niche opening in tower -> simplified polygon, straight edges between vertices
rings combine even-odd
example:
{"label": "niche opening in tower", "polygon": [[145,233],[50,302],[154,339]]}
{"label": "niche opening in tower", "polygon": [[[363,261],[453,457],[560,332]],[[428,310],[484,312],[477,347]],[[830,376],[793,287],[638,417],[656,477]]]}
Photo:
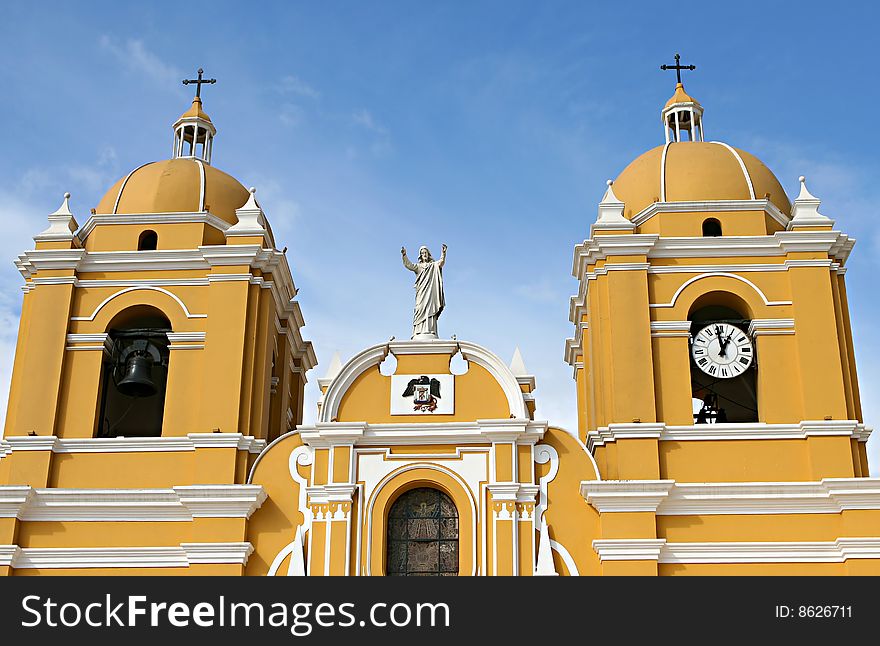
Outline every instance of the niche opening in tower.
{"label": "niche opening in tower", "polygon": [[694,424],[725,423],[758,422],[757,385],[757,367],[754,345],[748,334],[749,319],[743,313],[748,311],[747,306],[736,295],[714,292],[702,297],[696,302],[689,317],[691,324],[691,378],[693,399],[702,402],[694,407]]}
{"label": "niche opening in tower", "polygon": [[152,230],[145,230],[140,235],[138,241],[138,250],[157,250],[158,237],[156,232]]}
{"label": "niche opening in tower", "polygon": [[165,400],[169,357],[167,333],[171,331],[170,323],[158,310],[149,306],[137,306],[121,313],[114,320],[108,330],[109,350],[103,362],[98,437],[144,437],[161,435]]}

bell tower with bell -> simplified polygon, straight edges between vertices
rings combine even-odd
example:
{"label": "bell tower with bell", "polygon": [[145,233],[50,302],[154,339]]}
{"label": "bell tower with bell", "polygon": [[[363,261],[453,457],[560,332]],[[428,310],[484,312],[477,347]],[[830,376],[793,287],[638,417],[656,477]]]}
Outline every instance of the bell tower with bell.
{"label": "bell tower with bell", "polygon": [[205,484],[229,486],[243,484],[250,464],[265,445],[301,422],[306,372],[317,363],[312,347],[300,334],[304,324],[286,254],[276,248],[275,239],[255,192],[211,164],[216,127],[204,111],[200,89],[206,82],[200,69],[196,94],[189,109],[174,123],[172,158],[139,166],[113,184],[81,226],[72,212],[68,193],[59,209],[49,216],[49,227],[34,237],[35,247],[17,257],[17,266],[24,278],[24,298],[4,435],[0,480],[20,486],[78,488],[178,487]]}

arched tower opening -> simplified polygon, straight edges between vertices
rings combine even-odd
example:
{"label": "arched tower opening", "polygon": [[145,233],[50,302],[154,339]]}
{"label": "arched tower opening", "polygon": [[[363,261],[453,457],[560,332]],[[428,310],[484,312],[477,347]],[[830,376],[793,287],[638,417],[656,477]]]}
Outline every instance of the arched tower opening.
{"label": "arched tower opening", "polygon": [[147,250],[157,250],[158,238],[156,231],[151,230],[145,230],[140,235],[138,241],[138,251]]}
{"label": "arched tower opening", "polygon": [[97,437],[161,437],[168,372],[169,344],[167,333],[172,330],[169,320],[159,309],[145,304],[125,309],[113,318],[107,328],[107,345],[102,368]]}
{"label": "arched tower opening", "polygon": [[705,237],[718,237],[722,236],[722,227],[720,221],[715,218],[708,218],[702,222],[702,235]]}
{"label": "arched tower opening", "polygon": [[757,361],[754,344],[749,336],[750,308],[739,296],[725,292],[710,292],[696,299],[689,313],[690,328],[691,378],[695,424],[724,423],[745,423],[758,421],[757,381]]}

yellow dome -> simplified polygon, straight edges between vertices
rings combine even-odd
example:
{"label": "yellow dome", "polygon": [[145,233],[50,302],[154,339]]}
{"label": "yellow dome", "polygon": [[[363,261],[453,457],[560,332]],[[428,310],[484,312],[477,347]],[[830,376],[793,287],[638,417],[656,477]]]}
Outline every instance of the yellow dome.
{"label": "yellow dome", "polygon": [[[780,183],[772,172],[757,158],[746,152],[718,142],[680,142],[668,144],[664,160],[664,144],[644,153],[628,165],[613,183],[614,194],[625,203],[624,217],[630,218],[656,201],[676,202],[695,201],[768,199],[785,214],[790,214],[790,203]],[[661,188],[661,177],[665,185]]]}
{"label": "yellow dome", "polygon": [[233,177],[201,161],[188,158],[178,158],[163,161],[153,162],[140,167],[114,184],[101,200],[96,209],[97,214],[125,214],[191,212],[208,211],[233,225],[238,221],[234,211],[245,204],[249,196],[247,189]]}

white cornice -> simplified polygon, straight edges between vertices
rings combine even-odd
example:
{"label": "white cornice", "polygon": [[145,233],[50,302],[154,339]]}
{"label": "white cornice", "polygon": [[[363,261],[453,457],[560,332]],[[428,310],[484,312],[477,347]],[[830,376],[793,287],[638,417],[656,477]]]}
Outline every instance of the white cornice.
{"label": "white cornice", "polygon": [[314,447],[324,447],[340,445],[371,446],[375,445],[476,444],[490,444],[494,442],[514,442],[522,444],[534,444],[542,438],[548,427],[548,422],[521,419],[479,420],[472,422],[460,422],[409,424],[368,424],[364,422],[344,422],[318,423],[313,426],[299,426],[298,430],[305,444]]}
{"label": "white cornice", "polygon": [[569,338],[565,340],[565,349],[564,358],[567,363],[572,366],[579,361],[582,360],[583,355],[581,343],[575,338]]}
{"label": "white cornice", "polygon": [[457,351],[459,343],[455,340],[431,339],[429,340],[395,340],[389,344],[390,350],[395,356],[400,355],[444,354],[451,355]]}
{"label": "white cornice", "polygon": [[632,217],[632,222],[638,227],[656,215],[663,213],[714,212],[730,212],[759,211],[764,212],[784,227],[788,224],[790,218],[781,211],[769,199],[753,199],[747,200],[686,201],[680,202],[654,202]]}
{"label": "white cornice", "polygon": [[249,557],[254,551],[252,544],[248,542],[211,543],[201,542],[199,543],[181,543],[180,547],[184,550],[189,564],[216,564],[221,563],[246,565]]}
{"label": "white cornice", "polygon": [[586,271],[587,266],[594,264],[598,260],[617,255],[638,256],[647,256],[651,250],[660,238],[659,234],[631,234],[609,234],[597,236],[586,240],[581,244],[575,246],[572,273],[575,278],[581,278]]}
{"label": "white cornice", "polygon": [[[536,387],[536,377],[533,375],[518,375],[516,377],[517,383],[521,386],[527,386],[530,390],[534,390]],[[531,393],[524,393],[524,397],[529,394]]]}
{"label": "white cornice", "polygon": [[193,451],[197,448],[235,448],[253,453],[260,453],[265,446],[265,440],[234,433],[200,433],[176,437],[126,437],[104,438],[58,438],[54,436],[12,436],[4,438],[12,451],[50,450],[56,453],[99,453]]}
{"label": "white cornice", "polygon": [[680,237],[661,237],[657,234],[631,234],[594,236],[575,247],[572,275],[582,281],[589,267],[599,261],[615,255],[644,255],[649,258],[696,258],[763,257],[783,256],[795,252],[814,252],[827,253],[829,257],[844,264],[856,240],[838,231],[798,231],[777,231],[773,235],[755,236]]}
{"label": "white cornice", "polygon": [[718,271],[737,273],[746,272],[775,272],[787,271],[792,268],[808,266],[815,267],[827,267],[833,271],[837,272],[840,264],[830,259],[785,259],[780,262],[770,263],[725,264],[721,263],[711,264],[686,264],[664,265],[652,265],[648,270],[648,274],[687,273],[702,273]]}
{"label": "white cornice", "polygon": [[14,517],[24,521],[73,521],[94,522],[117,521],[190,521],[196,518],[248,518],[267,498],[262,486],[254,485],[231,484],[227,485],[195,485],[179,486],[168,489],[33,489],[29,487],[0,487],[0,517]]}
{"label": "white cornice", "polygon": [[[491,482],[486,485],[486,489],[490,492],[491,496],[493,502],[505,502],[525,504],[531,503],[534,504],[541,489],[540,485],[511,482]],[[520,520],[528,520],[532,519],[532,513],[527,511],[520,516]]]}
{"label": "white cornice", "polygon": [[291,301],[297,292],[284,254],[274,249],[266,249],[258,245],[204,245],[194,249],[134,251],[88,251],[81,249],[41,250],[29,250],[20,255],[16,261],[16,265],[25,278],[31,278],[40,271],[50,269],[68,269],[80,274],[95,272],[109,273],[116,272],[144,271],[208,270],[213,267],[232,266],[247,266],[272,275],[280,284],[279,301],[285,303]]}
{"label": "white cornice", "polygon": [[621,423],[617,424],[611,424],[607,427],[602,427],[588,433],[587,444],[588,449],[592,451],[594,447],[599,446],[622,439],[660,439],[666,427],[663,423]]}
{"label": "white cornice", "polygon": [[714,542],[670,543],[663,539],[596,539],[592,544],[601,561],[655,560],[659,563],[815,563],[843,562],[851,558],[880,558],[880,537],[851,538],[847,537],[829,541],[791,542]]}
{"label": "white cornice", "polygon": [[339,503],[351,502],[357,485],[353,483],[331,483],[331,484],[308,486],[306,489],[307,500],[310,505],[318,504]]}
{"label": "white cornice", "polygon": [[657,561],[660,556],[661,548],[666,543],[665,539],[597,539],[592,542],[593,548],[599,556],[600,562],[609,561],[621,561],[642,560]]}
{"label": "white cornice", "polygon": [[195,343],[204,342],[206,339],[206,332],[167,332],[167,338],[172,344],[177,343]]}
{"label": "white cornice", "polygon": [[230,228],[230,224],[215,215],[208,212],[179,212],[175,213],[141,214],[92,214],[86,222],[79,230],[77,236],[84,241],[97,225],[114,225],[137,224],[137,225],[199,223],[206,224],[222,232]]}
{"label": "white cornice", "polygon": [[781,542],[717,542],[665,543],[660,550],[659,563],[839,563],[850,559],[863,558],[880,559],[880,537],[867,537],[855,538],[847,537],[829,541]]}
{"label": "white cornice", "polygon": [[0,545],[0,567],[4,566],[11,567],[18,557],[21,550],[17,545]]}
{"label": "white cornice", "polygon": [[873,430],[854,420],[817,420],[805,421],[795,424],[769,424],[760,422],[671,426],[663,424],[613,424],[588,432],[587,445],[590,451],[607,443],[622,439],[636,437],[650,437],[665,441],[757,440],[774,439],[802,439],[812,436],[838,436],[851,437],[865,443]]}
{"label": "white cornice", "polygon": [[236,485],[196,485],[176,486],[172,488],[184,507],[189,510],[193,518],[205,517],[222,518],[234,517],[249,518],[253,512],[261,506],[267,496],[261,485],[256,485],[234,484]]}
{"label": "white cornice", "polygon": [[27,505],[34,494],[34,490],[30,486],[22,485],[13,485],[11,486],[0,486],[0,518],[16,518],[19,516],[21,509]]}
{"label": "white cornice", "polygon": [[795,334],[794,319],[754,319],[750,321],[748,331],[750,336]]}
{"label": "white cornice", "polygon": [[20,451],[29,451],[54,450],[59,439],[54,436],[49,436],[30,435],[26,436],[7,436],[4,439],[11,452]]}
{"label": "white cornice", "polygon": [[653,321],[650,323],[651,337],[681,337],[688,338],[690,334],[691,321]]}
{"label": "white cornice", "polygon": [[[827,259],[786,259],[776,263],[763,263],[733,264],[729,263],[707,264],[650,265],[647,274],[694,274],[694,278],[721,275],[728,276],[741,273],[760,272],[779,272],[801,267],[825,267],[839,275],[845,273],[845,268],[841,268],[838,262]],[[604,267],[593,271],[585,271],[579,285],[578,294],[570,298],[569,307],[569,321],[575,322],[586,316],[586,299],[589,282],[607,274],[608,269]],[[738,279],[756,288],[751,281],[739,276]],[[768,300],[769,304],[786,304],[790,301],[780,301],[772,302]],[[668,304],[653,304],[652,307],[668,307]]]}
{"label": "white cornice", "polygon": [[678,483],[668,480],[636,481],[583,481],[580,488],[582,496],[601,513],[643,511],[653,512],[660,516],[838,513],[853,510],[880,510],[880,478],[827,478],[817,482],[734,482]]}
{"label": "white cornice", "polygon": [[659,506],[668,496],[675,483],[671,480],[639,480],[617,481],[582,481],[580,487],[581,495],[595,508],[601,513],[620,512],[656,512]]}
{"label": "white cornice", "polygon": [[[64,548],[21,548],[17,546],[0,546],[0,554],[12,553],[7,558],[14,569],[28,569],[33,568],[48,569],[109,568],[147,568],[188,567],[193,564],[232,564],[245,565],[254,548],[249,542],[212,543],[182,543],[178,546],[160,547],[86,547]],[[4,557],[0,555],[0,564]]]}
{"label": "white cornice", "polygon": [[83,343],[104,344],[108,337],[108,333],[89,333],[85,334],[66,334],[66,343],[70,344],[77,343]]}
{"label": "white cornice", "polygon": [[[295,299],[297,291],[284,253],[273,249],[266,249],[258,245],[203,245],[196,249],[139,251],[113,251],[89,252],[82,249],[40,250],[26,251],[17,258],[16,265],[27,282],[22,288],[26,293],[41,285],[72,284],[77,287],[119,287],[123,290],[109,298],[134,289],[151,289],[162,291],[176,299],[186,309],[179,297],[160,286],[193,286],[208,285],[213,280],[229,279],[230,274],[209,274],[197,277],[146,279],[142,278],[122,279],[103,278],[98,279],[80,278],[80,274],[95,272],[111,275],[116,272],[199,270],[207,272],[213,267],[244,265],[269,275],[269,279],[249,273],[235,276],[272,291],[278,318],[285,322],[292,320],[294,324],[286,326],[295,341],[290,347],[295,356],[305,355],[310,368],[316,364],[310,345],[302,339],[299,329],[305,325],[299,304]],[[72,270],[72,276],[37,276],[41,270]],[[189,318],[206,316],[201,314],[187,314]]]}

